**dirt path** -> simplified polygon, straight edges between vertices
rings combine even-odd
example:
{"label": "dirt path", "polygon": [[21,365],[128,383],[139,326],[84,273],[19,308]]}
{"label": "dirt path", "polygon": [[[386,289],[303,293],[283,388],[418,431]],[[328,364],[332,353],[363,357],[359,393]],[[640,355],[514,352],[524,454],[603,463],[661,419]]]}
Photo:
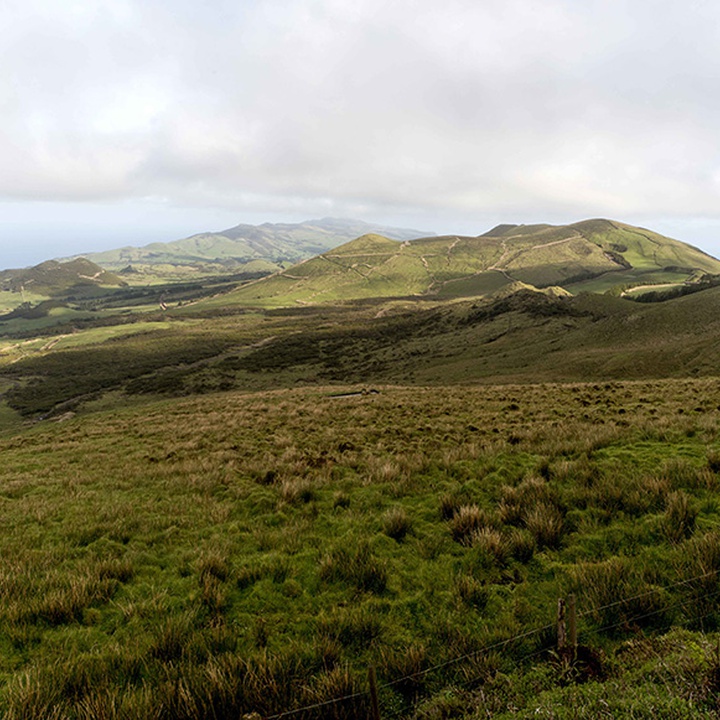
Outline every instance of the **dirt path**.
{"label": "dirt path", "polygon": [[450,265],[451,259],[451,253],[454,248],[460,243],[460,238],[456,238],[448,248],[447,247],[446,256],[447,264]]}
{"label": "dirt path", "polygon": [[506,259],[507,255],[511,253],[511,251],[507,246],[507,242],[504,238],[501,242],[503,250],[501,257],[497,261],[497,262],[487,268],[487,271],[493,270],[502,273],[509,281],[513,282],[516,280],[511,276],[510,276],[507,270],[501,266]]}
{"label": "dirt path", "polygon": [[621,297],[632,295],[638,292],[649,290],[658,290],[676,287],[683,285],[685,283],[680,282],[676,283],[651,284],[635,286],[621,293]]}
{"label": "dirt path", "polygon": [[576,235],[566,238],[559,240],[537,245],[532,246],[526,250],[534,250],[557,245],[562,244],[578,239],[583,239],[583,235],[577,234]]}

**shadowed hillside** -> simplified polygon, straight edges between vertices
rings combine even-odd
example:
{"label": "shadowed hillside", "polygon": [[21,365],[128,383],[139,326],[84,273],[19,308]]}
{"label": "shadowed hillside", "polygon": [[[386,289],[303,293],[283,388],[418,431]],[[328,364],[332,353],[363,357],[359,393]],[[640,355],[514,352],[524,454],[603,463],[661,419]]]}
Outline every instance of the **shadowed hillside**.
{"label": "shadowed hillside", "polygon": [[0,349],[0,361],[6,359],[0,375],[9,385],[4,397],[11,408],[28,417],[66,412],[90,405],[105,394],[122,391],[133,397],[157,394],[184,395],[232,389],[256,390],[322,383],[387,383],[438,385],[469,383],[583,381],[720,375],[720,287],[662,303],[645,304],[618,297],[587,294],[574,297],[560,297],[524,290],[490,301],[460,301],[452,303],[385,302],[370,300],[332,307],[320,306],[236,314],[199,312],[194,305],[174,320],[169,312],[149,323],[119,325],[113,335],[103,327]]}

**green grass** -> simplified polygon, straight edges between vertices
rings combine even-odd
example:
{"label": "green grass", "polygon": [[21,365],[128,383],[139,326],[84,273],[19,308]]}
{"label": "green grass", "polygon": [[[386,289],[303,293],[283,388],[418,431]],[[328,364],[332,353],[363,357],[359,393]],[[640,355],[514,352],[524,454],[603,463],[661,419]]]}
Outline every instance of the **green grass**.
{"label": "green grass", "polygon": [[[720,287],[649,305],[606,294],[557,299],[529,291],[503,296],[507,267],[544,283],[575,271],[573,255],[584,248],[599,268],[608,253],[635,253],[647,270],[622,271],[634,284],[684,276],[648,261],[647,248],[665,242],[651,233],[600,220],[559,228],[544,226],[505,229],[488,238],[432,238],[405,245],[370,235],[274,277],[227,292],[248,277],[225,277],[163,286],[101,290],[3,328],[0,363],[0,715],[9,718],[235,718],[254,711],[264,716],[322,703],[297,717],[367,718],[367,666],[377,668],[383,717],[431,718],[530,717],[712,717],[717,714],[720,544]],[[556,600],[573,593],[579,601],[579,660],[554,652]],[[694,255],[671,242],[660,253],[662,262],[680,264]],[[501,290],[493,301],[476,296]]]}
{"label": "green grass", "polygon": [[0,315],[8,313],[15,309],[25,302],[36,304],[45,301],[49,299],[49,295],[39,294],[26,291],[24,293],[8,291],[0,291]]}
{"label": "green grass", "polygon": [[[337,397],[338,388],[219,394],[98,411],[57,424],[43,424],[0,442],[3,462],[0,496],[0,708],[6,717],[111,717],[122,708],[126,717],[224,717],[255,711],[267,715],[363,690],[368,662],[378,667],[384,713],[419,717],[478,716],[516,712],[522,717],[573,697],[589,718],[612,699],[612,707],[687,707],[689,683],[709,683],[714,635],[720,617],[713,602],[718,576],[688,581],[719,569],[720,382],[708,380],[428,388],[379,386],[380,393]],[[604,674],[576,686],[572,671],[542,650],[553,645],[552,632],[509,640],[553,621],[557,597],[573,591],[579,596],[581,642],[598,657]],[[684,669],[658,686],[651,673],[654,657],[673,652]],[[644,675],[626,661],[629,646],[648,654]],[[714,706],[712,694],[695,693],[696,708],[709,714]],[[501,652],[472,654],[490,644],[507,640]],[[346,717],[362,717],[366,709],[362,696]],[[429,672],[385,688],[385,684],[421,670]]]}

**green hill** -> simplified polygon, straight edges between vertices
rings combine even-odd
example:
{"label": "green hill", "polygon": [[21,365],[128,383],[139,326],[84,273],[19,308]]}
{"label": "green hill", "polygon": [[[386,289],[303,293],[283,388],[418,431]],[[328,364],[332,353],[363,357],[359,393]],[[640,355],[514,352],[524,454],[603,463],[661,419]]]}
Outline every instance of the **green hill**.
{"label": "green hill", "polygon": [[33,267],[19,270],[7,270],[0,272],[0,288],[5,292],[16,292],[27,291],[38,295],[53,296],[66,294],[73,289],[86,287],[109,286],[119,286],[125,283],[116,275],[109,272],[86,258],[77,258],[67,262],[61,262],[54,260],[47,261]]}
{"label": "green hill", "polygon": [[571,292],[621,290],[639,285],[674,285],[697,282],[703,275],[720,273],[720,261],[689,245],[644,229],[608,220],[588,220],[564,226],[537,225],[527,226],[502,225],[478,237],[444,236],[398,242],[373,234],[366,235],[286,270],[242,288],[218,302],[274,307],[293,304],[322,303],[373,297],[421,296],[447,299],[490,295],[516,281],[537,287],[559,286]]}
{"label": "green hill", "polygon": [[295,224],[281,223],[267,223],[257,226],[243,224],[218,232],[206,232],[168,243],[153,243],[143,247],[126,247],[98,253],[91,253],[85,256],[107,269],[120,270],[130,265],[155,267],[164,265],[191,266],[213,272],[233,270],[253,271],[255,266],[249,267],[252,262],[265,261],[269,272],[321,253],[368,232],[377,232],[401,240],[422,236],[422,231],[373,225],[359,221],[334,218],[324,218]]}

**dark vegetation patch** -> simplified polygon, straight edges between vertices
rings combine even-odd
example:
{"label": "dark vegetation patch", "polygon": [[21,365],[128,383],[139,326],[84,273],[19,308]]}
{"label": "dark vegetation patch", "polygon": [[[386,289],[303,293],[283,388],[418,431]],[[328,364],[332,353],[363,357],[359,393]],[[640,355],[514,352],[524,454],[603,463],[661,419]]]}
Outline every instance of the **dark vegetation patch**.
{"label": "dark vegetation patch", "polygon": [[[134,394],[181,396],[238,389],[266,389],[327,382],[346,384],[394,383],[443,384],[473,380],[535,381],[564,379],[674,376],[688,372],[706,376],[720,372],[713,339],[718,332],[712,310],[718,301],[716,288],[709,290],[700,309],[695,296],[649,308],[620,298],[588,295],[558,299],[526,291],[492,302],[465,302],[433,307],[424,305],[387,313],[375,303],[351,303],[333,308],[318,307],[284,311],[250,312],[240,307],[229,313],[192,314],[189,306],[181,317],[158,315],[116,317],[106,323],[129,322],[138,317],[172,322],[172,328],[119,338],[97,345],[20,356],[0,369],[0,375],[14,386],[5,395],[10,406],[27,417],[76,409],[90,398],[112,389]],[[521,407],[516,401],[506,405]]]}
{"label": "dark vegetation patch", "polygon": [[168,332],[160,332],[147,336],[141,335],[115,342],[111,341],[99,346],[54,352],[21,361],[5,369],[5,376],[28,379],[22,384],[18,384],[6,393],[5,398],[9,406],[26,416],[47,413],[57,408],[64,411],[71,409],[73,401],[78,402],[93,394],[121,387],[130,380],[162,368],[188,365],[219,354],[233,344],[233,338],[216,334],[207,337]]}

